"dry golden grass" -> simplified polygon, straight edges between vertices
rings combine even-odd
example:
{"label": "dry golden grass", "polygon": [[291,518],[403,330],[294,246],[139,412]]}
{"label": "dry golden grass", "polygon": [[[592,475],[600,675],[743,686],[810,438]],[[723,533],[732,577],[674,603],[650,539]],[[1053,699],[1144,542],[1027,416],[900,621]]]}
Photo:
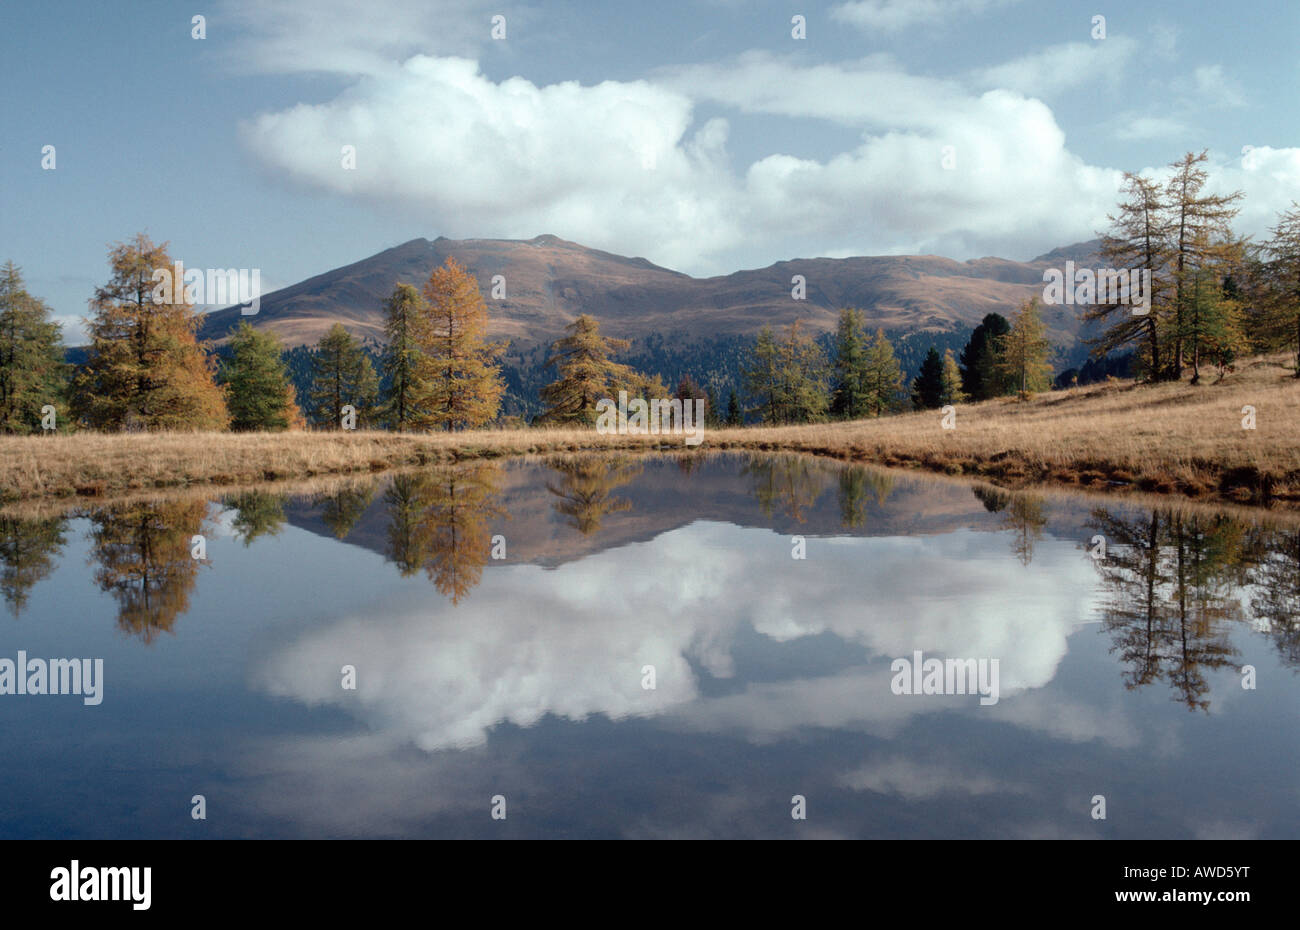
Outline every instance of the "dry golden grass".
{"label": "dry golden grass", "polygon": [[[1138,385],[1128,380],[1039,395],[1027,403],[1008,398],[957,407],[955,430],[942,430],[938,412],[932,411],[868,421],[745,431],[746,445],[796,450],[893,466],[920,467],[945,473],[983,476],[1011,486],[1045,484],[1101,487],[1256,503],[1300,504],[1300,388],[1286,355],[1250,359],[1220,383]],[[1243,429],[1243,406],[1255,407],[1256,429]],[[716,431],[708,434],[711,447],[726,446],[729,434]]]}
{"label": "dry golden grass", "polygon": [[[981,477],[1008,486],[1054,485],[1181,495],[1187,498],[1300,506],[1300,386],[1280,355],[1250,360],[1221,383],[1145,385],[1120,382],[1040,395],[1027,403],[1008,399],[958,406],[955,430],[942,430],[937,410],[865,421],[785,427],[710,430],[692,451],[674,435],[602,436],[593,430],[485,430],[454,434],[395,434],[383,432],[80,434],[65,436],[0,437],[0,500],[102,495],[161,488],[244,485],[283,479],[374,472],[441,461],[558,452],[680,450],[695,453],[721,449],[797,451],[895,467],[916,467],[947,474]],[[1242,429],[1242,407],[1255,407],[1257,429]]]}
{"label": "dry golden grass", "polygon": [[485,430],[448,434],[398,434],[381,431],[252,433],[181,432],[128,434],[84,432],[68,435],[0,437],[0,501],[46,496],[97,496],[111,493],[197,485],[240,486],[282,479],[373,472],[433,462],[536,453],[596,450],[639,450],[680,446],[680,436],[602,436],[591,430],[529,430]]}

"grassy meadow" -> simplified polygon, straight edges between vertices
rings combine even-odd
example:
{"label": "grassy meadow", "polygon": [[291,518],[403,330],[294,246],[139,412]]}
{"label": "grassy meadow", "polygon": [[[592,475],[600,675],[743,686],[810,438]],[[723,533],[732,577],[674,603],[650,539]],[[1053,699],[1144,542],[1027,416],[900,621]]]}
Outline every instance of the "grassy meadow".
{"label": "grassy meadow", "polygon": [[[674,435],[599,435],[594,428],[481,430],[450,433],[328,432],[229,433],[207,432],[104,433],[0,437],[0,501],[109,496],[156,488],[218,487],[386,470],[463,459],[566,452],[671,450],[694,454],[717,450],[795,451],[872,464],[975,477],[1009,487],[1052,486],[1165,494],[1194,499],[1300,508],[1300,386],[1285,354],[1248,359],[1221,382],[1141,384],[1120,381],[1040,394],[1025,402],[1007,398],[957,406],[955,429],[942,429],[939,411],[917,412],[866,420],[777,427],[706,429],[703,443],[691,449]],[[1243,429],[1243,408],[1255,408],[1255,429]]]}

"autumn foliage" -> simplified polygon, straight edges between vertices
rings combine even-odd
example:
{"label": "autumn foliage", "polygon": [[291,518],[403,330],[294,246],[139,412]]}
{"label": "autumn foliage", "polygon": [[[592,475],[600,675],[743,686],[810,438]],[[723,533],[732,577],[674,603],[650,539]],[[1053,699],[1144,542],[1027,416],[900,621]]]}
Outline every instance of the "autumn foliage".
{"label": "autumn foliage", "polygon": [[215,365],[195,338],[196,317],[181,288],[164,300],[155,299],[155,270],[171,271],[173,264],[165,243],[156,245],[143,233],[113,247],[108,256],[112,275],[108,284],[95,290],[88,325],[92,339],[88,361],[74,381],[73,412],[85,425],[98,429],[169,430],[217,430],[226,428],[230,420],[222,390],[214,381]]}

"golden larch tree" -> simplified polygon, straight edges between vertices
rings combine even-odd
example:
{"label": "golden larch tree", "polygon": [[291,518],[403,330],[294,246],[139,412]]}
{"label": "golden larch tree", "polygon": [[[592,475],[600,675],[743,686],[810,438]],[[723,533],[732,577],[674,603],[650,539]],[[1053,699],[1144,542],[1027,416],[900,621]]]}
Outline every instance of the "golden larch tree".
{"label": "golden larch tree", "polygon": [[[215,363],[198,343],[195,335],[197,316],[186,299],[184,281],[170,281],[174,266],[165,243],[155,245],[145,234],[138,234],[131,241],[115,245],[108,254],[112,275],[108,284],[96,290],[87,324],[92,340],[88,359],[76,379],[74,389],[74,413],[89,425],[97,429],[198,430],[226,429],[229,419],[223,391],[215,382]],[[154,272],[166,272],[160,279]]]}
{"label": "golden larch tree", "polygon": [[541,398],[549,407],[537,420],[542,424],[589,425],[596,421],[596,403],[602,399],[616,399],[620,391],[627,391],[629,398],[665,397],[666,391],[658,376],[646,376],[626,365],[614,361],[610,356],[628,349],[631,341],[601,336],[598,320],[583,313],[566,327],[567,334],[553,343],[544,367],[556,366],[558,378],[541,389]]}
{"label": "golden larch tree", "polygon": [[423,296],[428,306],[428,325],[419,327],[416,334],[429,369],[429,376],[414,386],[419,394],[415,406],[422,426],[449,430],[480,427],[497,418],[504,385],[497,359],[505,349],[505,345],[485,342],[488,318],[487,309],[476,279],[453,258],[448,257],[444,265],[433,270],[423,289]]}

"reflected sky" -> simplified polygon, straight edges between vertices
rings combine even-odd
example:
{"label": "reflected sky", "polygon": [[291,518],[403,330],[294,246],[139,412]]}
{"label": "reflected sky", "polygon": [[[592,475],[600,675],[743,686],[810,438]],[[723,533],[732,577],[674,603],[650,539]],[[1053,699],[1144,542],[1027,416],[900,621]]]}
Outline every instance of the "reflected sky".
{"label": "reflected sky", "polygon": [[[293,495],[264,492],[85,508],[62,517],[0,517],[0,656],[103,657],[104,703],[89,708],[74,696],[0,695],[0,837],[1297,837],[1300,833],[1299,531],[1266,522],[1052,495],[1048,498],[803,458],[713,455],[707,458],[573,459],[447,466]],[[928,656],[999,659],[1000,701],[983,707],[976,695],[893,695],[890,662],[918,650]],[[190,819],[193,795],[206,796],[207,821]],[[790,818],[794,794],[807,798],[807,821]],[[506,820],[490,818],[491,797],[506,796]],[[356,690],[341,687],[343,665],[356,668]],[[1106,820],[1091,817],[1096,794],[1106,796]],[[1241,688],[1245,665],[1255,667],[1255,689]]]}

